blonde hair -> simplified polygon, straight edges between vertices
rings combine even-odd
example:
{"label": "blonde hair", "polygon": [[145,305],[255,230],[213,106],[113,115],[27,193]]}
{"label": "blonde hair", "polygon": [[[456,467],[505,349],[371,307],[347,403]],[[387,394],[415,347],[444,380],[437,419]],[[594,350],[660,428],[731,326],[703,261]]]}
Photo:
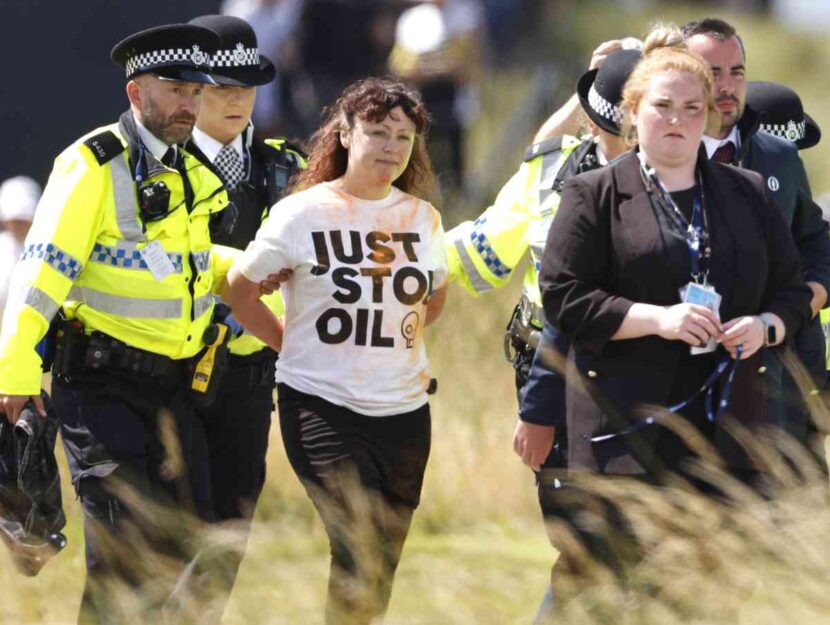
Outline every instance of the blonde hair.
{"label": "blonde hair", "polygon": [[720,115],[715,105],[713,90],[713,76],[708,63],[686,46],[682,33],[676,26],[668,24],[656,24],[644,40],[643,57],[637,64],[628,79],[623,90],[622,101],[624,116],[622,127],[622,135],[630,145],[637,145],[636,129],[631,119],[632,112],[636,110],[654,75],[666,71],[677,71],[692,74],[701,84],[707,116],[706,134],[716,135],[720,127]]}

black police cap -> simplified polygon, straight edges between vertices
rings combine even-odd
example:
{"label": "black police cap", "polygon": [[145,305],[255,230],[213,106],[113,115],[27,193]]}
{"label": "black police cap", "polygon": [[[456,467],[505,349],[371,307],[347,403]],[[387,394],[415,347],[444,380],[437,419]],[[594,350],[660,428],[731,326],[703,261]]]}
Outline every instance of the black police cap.
{"label": "black police cap", "polygon": [[794,143],[798,149],[806,149],[814,146],[820,141],[821,133],[819,126],[803,109],[802,101],[796,92],[789,87],[779,83],[767,81],[749,81],[747,88],[747,98],[746,102],[749,107],[764,114],[759,129],[766,132],[788,140]]}
{"label": "black police cap", "polygon": [[213,68],[211,76],[219,85],[242,86],[259,86],[270,82],[276,77],[276,71],[272,62],[260,52],[255,32],[248,22],[237,17],[221,15],[206,15],[192,19],[188,23],[213,30],[220,38],[220,43],[213,57]]}
{"label": "black police cap", "polygon": [[622,99],[622,92],[627,79],[642,56],[642,51],[634,49],[619,49],[608,55],[598,69],[590,70],[579,78],[576,89],[579,100],[588,117],[600,128],[617,136],[621,134],[623,112],[619,104]]}
{"label": "black police cap", "polygon": [[111,57],[114,62],[125,69],[128,80],[140,74],[151,73],[161,78],[209,84],[215,84],[210,75],[212,59],[219,44],[219,36],[212,30],[189,24],[172,24],[151,28],[131,35],[115,45],[111,52]]}

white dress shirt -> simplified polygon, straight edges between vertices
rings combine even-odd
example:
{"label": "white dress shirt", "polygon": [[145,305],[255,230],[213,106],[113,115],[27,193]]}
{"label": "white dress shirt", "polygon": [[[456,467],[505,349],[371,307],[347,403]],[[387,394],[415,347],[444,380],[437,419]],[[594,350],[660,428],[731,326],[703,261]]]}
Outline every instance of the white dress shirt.
{"label": "white dress shirt", "polygon": [[[218,156],[219,152],[225,145],[215,139],[199,129],[198,127],[194,127],[191,139],[196,145],[209,160],[213,164]],[[235,137],[229,145],[237,152],[241,161],[244,162],[244,152],[242,134]]]}
{"label": "white dress shirt", "polygon": [[737,126],[737,123],[732,129],[729,135],[722,139],[715,138],[705,135],[704,134],[702,139],[707,153],[707,156],[710,160],[716,150],[730,141],[735,147],[735,154],[737,155],[740,149],[740,137]]}

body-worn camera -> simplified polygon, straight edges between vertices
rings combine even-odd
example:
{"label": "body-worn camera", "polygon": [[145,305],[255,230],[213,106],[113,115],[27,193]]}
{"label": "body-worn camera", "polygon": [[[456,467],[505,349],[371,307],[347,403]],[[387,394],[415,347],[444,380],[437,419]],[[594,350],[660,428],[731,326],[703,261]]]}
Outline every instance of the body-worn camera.
{"label": "body-worn camera", "polygon": [[157,181],[140,187],[139,192],[139,199],[142,216],[145,222],[151,222],[158,221],[166,217],[169,212],[169,204],[171,195],[170,190],[163,181]]}

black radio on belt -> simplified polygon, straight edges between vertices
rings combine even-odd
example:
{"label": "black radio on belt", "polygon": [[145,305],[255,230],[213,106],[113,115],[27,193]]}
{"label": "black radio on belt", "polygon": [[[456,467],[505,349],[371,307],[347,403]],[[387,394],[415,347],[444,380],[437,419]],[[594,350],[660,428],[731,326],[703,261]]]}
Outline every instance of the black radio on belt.
{"label": "black radio on belt", "polygon": [[79,320],[61,318],[56,323],[55,343],[56,342],[53,366],[53,373],[59,377],[68,377],[83,370],[83,362],[86,350],[87,340],[83,326]]}
{"label": "black radio on belt", "polygon": [[139,203],[142,217],[145,222],[151,222],[158,221],[166,217],[169,212],[169,206],[171,194],[170,190],[163,181],[155,181],[139,187]]}

